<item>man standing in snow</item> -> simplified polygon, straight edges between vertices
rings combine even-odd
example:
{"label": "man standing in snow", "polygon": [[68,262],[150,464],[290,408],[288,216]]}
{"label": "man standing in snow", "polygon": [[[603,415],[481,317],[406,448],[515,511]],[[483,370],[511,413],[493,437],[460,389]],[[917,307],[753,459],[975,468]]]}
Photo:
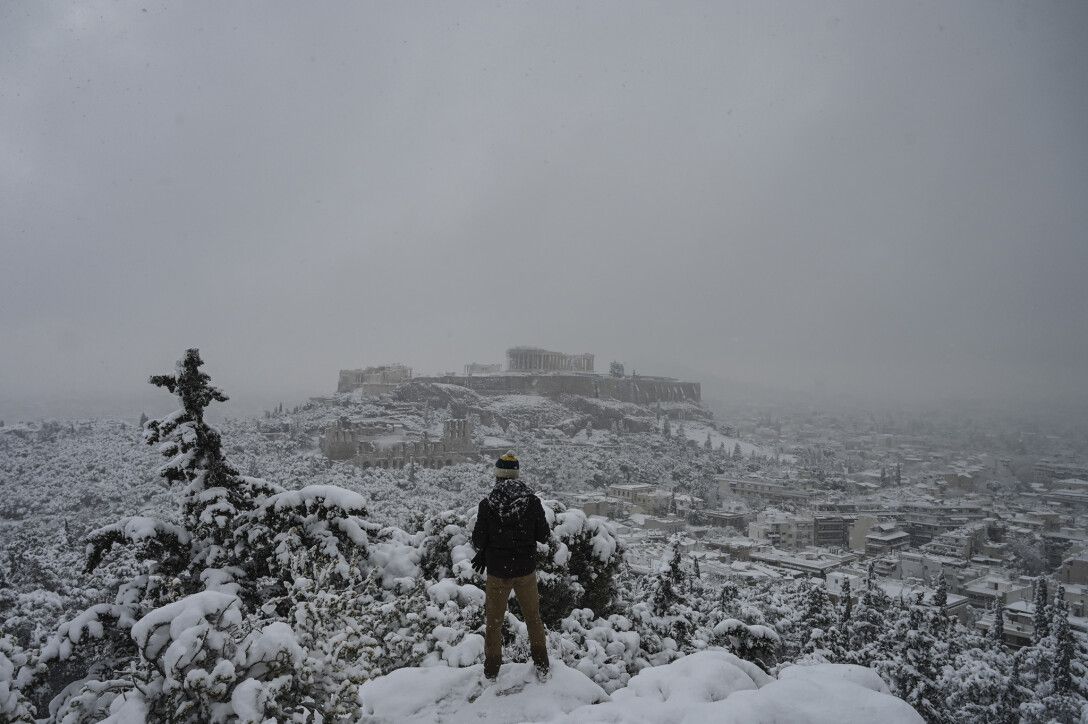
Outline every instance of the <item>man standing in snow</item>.
{"label": "man standing in snow", "polygon": [[510,591],[514,592],[524,616],[528,631],[531,653],[538,675],[543,679],[548,675],[549,667],[544,628],[540,614],[536,572],[536,544],[547,542],[550,532],[541,500],[519,479],[519,461],[512,451],[502,456],[495,464],[496,482],[489,495],[480,502],[472,539],[476,554],[471,565],[481,575],[487,570],[485,608],[486,633],[484,674],[488,679],[496,679],[502,661],[502,632]]}

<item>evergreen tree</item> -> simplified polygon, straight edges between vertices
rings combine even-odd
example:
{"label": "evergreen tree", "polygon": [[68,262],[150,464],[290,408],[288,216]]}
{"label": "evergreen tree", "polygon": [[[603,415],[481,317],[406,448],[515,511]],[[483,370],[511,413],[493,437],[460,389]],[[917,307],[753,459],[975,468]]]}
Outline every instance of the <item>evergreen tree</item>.
{"label": "evergreen tree", "polygon": [[1044,576],[1036,579],[1033,602],[1034,606],[1034,624],[1033,641],[1036,645],[1050,634],[1050,618],[1048,602],[1048,585]]}
{"label": "evergreen tree", "polygon": [[807,582],[804,597],[803,609],[799,624],[802,637],[801,644],[803,652],[813,652],[819,650],[827,649],[827,638],[835,623],[828,595],[822,581]]}
{"label": "evergreen tree", "polygon": [[1025,698],[1025,690],[1020,672],[1021,662],[1021,656],[1019,652],[1012,657],[1011,670],[998,701],[997,724],[1017,724],[1021,721],[1020,706]]}
{"label": "evergreen tree", "polygon": [[991,638],[998,646],[1004,646],[1004,606],[997,600],[994,605],[994,623],[991,632]]}
{"label": "evergreen tree", "polygon": [[684,587],[685,575],[682,566],[682,554],[679,536],[674,536],[671,542],[671,555],[668,567],[656,576],[652,598],[652,605],[654,613],[659,616],[665,616],[677,604],[682,602],[681,593]]}
{"label": "evergreen tree", "polygon": [[939,675],[941,668],[937,643],[927,619],[928,611],[921,605],[910,605],[907,616],[900,619],[900,623],[891,629],[891,633],[899,644],[890,668],[895,693],[910,704],[929,722],[945,722],[950,720],[946,707],[947,692],[942,691],[938,684]]}
{"label": "evergreen tree", "polygon": [[948,595],[946,578],[945,578],[943,571],[938,578],[936,590],[933,597],[933,603],[937,608],[939,612],[943,615],[947,605]]}
{"label": "evergreen tree", "polygon": [[719,595],[718,603],[720,611],[724,614],[728,615],[734,610],[737,600],[739,592],[738,586],[731,580],[726,580],[722,585]]}
{"label": "evergreen tree", "polygon": [[142,411],[139,420],[139,426],[142,430],[146,424],[148,420],[148,416]]}
{"label": "evergreen tree", "polygon": [[883,591],[875,587],[869,587],[860,596],[857,606],[852,610],[849,624],[845,632],[847,656],[849,662],[868,666],[886,655],[884,651],[885,643],[882,638],[886,633],[889,625],[887,612],[889,605],[889,599]]}
{"label": "evergreen tree", "polygon": [[732,454],[732,459],[735,461],[739,461],[743,459],[743,454],[738,441],[734,446]]}
{"label": "evergreen tree", "polygon": [[902,486],[902,477],[901,464],[897,462],[895,472],[895,482],[896,486]]}
{"label": "evergreen tree", "polygon": [[[88,538],[87,570],[93,570],[116,543],[131,546],[143,572],[122,581],[113,603],[98,603],[61,625],[43,648],[32,686],[41,702],[57,710],[56,721],[99,720],[116,695],[135,702],[148,721],[217,721],[236,691],[248,691],[262,719],[312,721],[322,707],[321,681],[315,681],[289,624],[283,620],[293,587],[302,582],[316,594],[294,564],[325,566],[333,586],[359,573],[377,526],[367,526],[362,495],[334,486],[320,485],[289,491],[259,479],[240,476],[225,460],[219,433],[204,422],[207,405],[227,398],[199,368],[203,364],[196,349],[189,349],[174,374],[151,377],[152,384],[166,388],[180,399],[181,408],[163,419],[146,423],[144,439],[168,459],[159,475],[181,484],[182,526],[145,516],[133,516],[95,530]],[[366,577],[369,586],[385,586],[380,578]]]}
{"label": "evergreen tree", "polygon": [[1071,693],[1072,687],[1072,663],[1075,645],[1068,618],[1068,607],[1065,601],[1065,590],[1063,586],[1058,585],[1054,598],[1052,618],[1054,645],[1054,660],[1052,673],[1053,681],[1053,689],[1056,694],[1067,695]]}
{"label": "evergreen tree", "polygon": [[254,509],[258,495],[279,491],[261,481],[245,482],[223,456],[220,433],[205,422],[203,413],[212,402],[225,402],[229,398],[210,382],[210,377],[199,369],[204,364],[196,348],[186,351],[174,374],[151,376],[150,383],[176,394],[183,408],[161,420],[152,420],[147,423],[144,438],[147,445],[154,445],[168,461],[160,470],[160,475],[170,481],[184,481],[186,485],[182,492],[183,526],[191,536],[194,561],[210,567],[235,564],[231,539],[236,518]]}
{"label": "evergreen tree", "polygon": [[712,442],[710,433],[708,430],[704,444],[704,449],[709,451],[712,450]]}
{"label": "evergreen tree", "polygon": [[841,593],[843,604],[841,619],[842,624],[845,628],[849,623],[851,618],[853,606],[852,587],[851,581],[849,577],[844,577],[841,588]]}
{"label": "evergreen tree", "polygon": [[672,437],[672,429],[670,419],[666,416],[664,419],[662,427],[662,434],[667,438]]}

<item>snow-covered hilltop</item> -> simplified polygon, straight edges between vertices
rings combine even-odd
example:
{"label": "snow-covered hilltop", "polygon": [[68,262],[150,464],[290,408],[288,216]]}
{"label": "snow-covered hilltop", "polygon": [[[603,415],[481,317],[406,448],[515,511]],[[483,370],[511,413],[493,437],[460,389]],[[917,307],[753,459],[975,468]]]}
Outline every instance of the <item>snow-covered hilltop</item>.
{"label": "snow-covered hilltop", "polygon": [[[0,566],[0,716],[12,721],[373,721],[835,721],[990,721],[1019,709],[1045,714],[1056,706],[1033,703],[1030,693],[1049,687],[1051,642],[1032,650],[1010,674],[1005,654],[952,619],[933,600],[892,598],[870,579],[860,581],[858,595],[832,599],[818,579],[744,576],[744,570],[702,571],[679,538],[625,536],[615,524],[585,512],[594,491],[668,481],[674,493],[642,502],[690,515],[714,492],[714,474],[777,465],[775,451],[747,447],[692,401],[646,404],[572,395],[483,394],[462,386],[414,378],[377,397],[350,392],[251,420],[232,420],[214,429],[203,418],[208,405],[221,398],[192,350],[173,373],[152,380],[177,396],[182,408],[145,426],[142,437],[165,460],[156,467],[131,425],[99,422],[21,426],[0,433],[5,555]],[[551,537],[540,549],[538,575],[554,678],[543,685],[526,677],[527,635],[518,616],[507,614],[506,663],[495,687],[481,682],[483,579],[472,569],[469,537],[477,502],[490,485],[490,462],[463,460],[430,468],[409,459],[402,466],[370,467],[330,459],[320,444],[330,427],[394,435],[397,441],[441,433],[452,420],[471,420],[476,447],[516,446],[528,478],[542,497]]]}
{"label": "snow-covered hilltop", "polygon": [[807,722],[813,724],[919,724],[925,720],[906,703],[890,695],[886,684],[871,670],[856,666],[825,664],[786,667],[777,678],[721,649],[693,653],[670,664],[642,669],[627,685],[608,694],[579,672],[558,663],[549,681],[538,683],[528,664],[508,665],[494,684],[483,681],[481,665],[455,669],[404,668],[364,684],[359,691],[366,721],[376,723],[436,724],[524,722],[642,724],[719,722],[723,724],[777,724],[781,722]]}

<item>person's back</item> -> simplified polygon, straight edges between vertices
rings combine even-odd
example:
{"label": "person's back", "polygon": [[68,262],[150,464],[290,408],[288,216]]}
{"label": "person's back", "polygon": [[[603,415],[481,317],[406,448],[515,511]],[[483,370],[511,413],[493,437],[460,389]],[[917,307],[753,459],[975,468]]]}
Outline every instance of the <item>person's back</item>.
{"label": "person's back", "polygon": [[549,668],[544,630],[539,611],[539,597],[535,573],[537,544],[548,541],[550,530],[541,501],[525,484],[518,480],[520,463],[511,451],[496,462],[496,483],[490,494],[480,502],[471,541],[477,553],[472,566],[480,573],[487,572],[485,610],[486,629],[485,642],[485,676],[495,678],[501,665],[502,649],[501,635],[509,594],[513,590],[521,607],[529,633],[531,654],[539,674],[546,676]]}

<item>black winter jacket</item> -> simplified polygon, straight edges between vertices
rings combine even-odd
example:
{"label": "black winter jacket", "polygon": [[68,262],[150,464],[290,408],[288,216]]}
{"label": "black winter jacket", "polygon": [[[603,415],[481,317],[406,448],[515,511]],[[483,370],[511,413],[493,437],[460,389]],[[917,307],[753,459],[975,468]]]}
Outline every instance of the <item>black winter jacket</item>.
{"label": "black winter jacket", "polygon": [[511,578],[527,575],[536,569],[536,543],[544,543],[549,539],[550,530],[540,498],[533,495],[522,515],[511,521],[505,521],[493,510],[487,498],[481,500],[472,536],[472,544],[477,551],[485,551],[487,574],[505,578]]}

